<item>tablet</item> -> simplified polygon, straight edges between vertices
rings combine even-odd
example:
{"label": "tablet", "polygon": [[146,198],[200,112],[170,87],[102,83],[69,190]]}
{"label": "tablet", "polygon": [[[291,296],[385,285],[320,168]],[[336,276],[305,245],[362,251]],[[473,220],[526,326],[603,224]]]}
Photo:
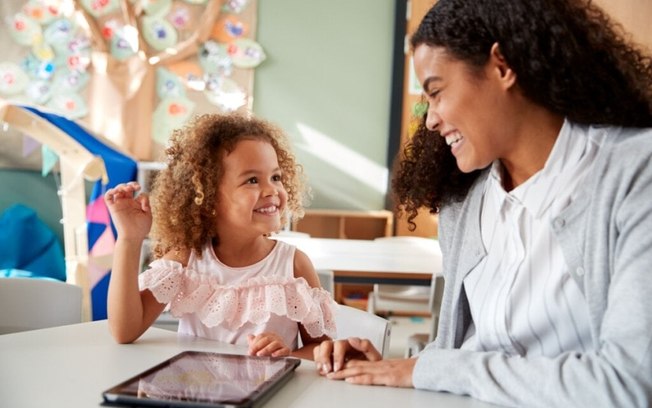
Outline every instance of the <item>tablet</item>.
{"label": "tablet", "polygon": [[258,407],[287,382],[300,362],[299,358],[287,358],[262,357],[194,351],[185,351],[103,392],[104,401],[108,405],[146,406],[161,407]]}

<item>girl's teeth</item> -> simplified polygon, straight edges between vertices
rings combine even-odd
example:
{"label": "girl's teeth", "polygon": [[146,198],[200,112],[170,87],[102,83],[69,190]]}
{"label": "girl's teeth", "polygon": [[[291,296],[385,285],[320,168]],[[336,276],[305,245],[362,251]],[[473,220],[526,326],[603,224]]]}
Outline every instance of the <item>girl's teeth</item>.
{"label": "girl's teeth", "polygon": [[266,213],[271,213],[276,212],[276,207],[274,206],[272,206],[270,207],[261,208],[255,211],[259,212]]}

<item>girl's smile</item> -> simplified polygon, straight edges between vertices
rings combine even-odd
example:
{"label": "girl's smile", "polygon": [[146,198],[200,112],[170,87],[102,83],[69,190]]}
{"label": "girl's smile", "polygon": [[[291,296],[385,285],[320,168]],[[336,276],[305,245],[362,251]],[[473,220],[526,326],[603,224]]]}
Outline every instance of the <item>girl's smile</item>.
{"label": "girl's smile", "polygon": [[216,209],[219,221],[217,227],[219,236],[228,236],[234,233],[242,235],[259,236],[282,229],[281,217],[287,202],[287,193],[281,181],[282,173],[279,166],[276,152],[271,144],[265,141],[257,139],[246,139],[237,143],[234,149],[223,157],[224,169],[219,190],[219,196]]}

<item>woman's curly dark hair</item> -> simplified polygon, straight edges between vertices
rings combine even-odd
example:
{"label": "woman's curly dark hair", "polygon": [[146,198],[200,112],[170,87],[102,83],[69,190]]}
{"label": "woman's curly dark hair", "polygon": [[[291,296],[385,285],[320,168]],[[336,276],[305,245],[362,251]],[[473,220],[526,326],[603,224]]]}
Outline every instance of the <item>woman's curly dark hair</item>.
{"label": "woman's curly dark hair", "polygon": [[215,210],[219,187],[223,173],[223,157],[234,150],[237,143],[243,140],[260,140],[270,143],[276,152],[281,172],[282,183],[288,195],[287,205],[282,216],[284,223],[290,216],[294,220],[303,216],[305,202],[309,196],[302,167],[296,161],[285,135],[281,129],[262,119],[238,113],[224,114],[209,114],[198,116],[184,127],[174,131],[167,149],[167,167],[156,176],[152,187],[151,202],[153,213],[153,224],[150,236],[154,243],[153,252],[156,259],[172,250],[193,249],[200,253],[203,245],[211,239],[218,239],[215,230]]}
{"label": "woman's curly dark hair", "polygon": [[[411,38],[412,50],[421,44],[445,48],[449,54],[473,68],[481,68],[487,63],[492,45],[497,43],[507,63],[516,74],[519,89],[532,101],[579,124],[602,124],[631,127],[652,127],[652,61],[650,55],[632,42],[627,34],[590,0],[439,0],[428,12]],[[411,229],[419,207],[425,207],[436,213],[441,205],[463,199],[480,171],[464,174],[458,169],[451,152],[437,132],[427,131],[424,118],[420,118],[418,129],[405,147],[394,173],[392,184],[399,213],[406,212]]]}

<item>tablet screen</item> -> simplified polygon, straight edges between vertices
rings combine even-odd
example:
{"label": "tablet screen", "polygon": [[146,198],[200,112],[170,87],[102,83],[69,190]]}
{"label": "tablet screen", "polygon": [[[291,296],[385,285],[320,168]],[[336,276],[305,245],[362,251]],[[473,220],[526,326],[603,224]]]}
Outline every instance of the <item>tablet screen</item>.
{"label": "tablet screen", "polygon": [[185,351],[146,371],[104,392],[105,401],[113,403],[139,404],[157,406],[251,406],[266,394],[274,390],[275,386],[284,383],[284,379],[300,364],[300,360],[293,358],[260,357],[193,351]]}

